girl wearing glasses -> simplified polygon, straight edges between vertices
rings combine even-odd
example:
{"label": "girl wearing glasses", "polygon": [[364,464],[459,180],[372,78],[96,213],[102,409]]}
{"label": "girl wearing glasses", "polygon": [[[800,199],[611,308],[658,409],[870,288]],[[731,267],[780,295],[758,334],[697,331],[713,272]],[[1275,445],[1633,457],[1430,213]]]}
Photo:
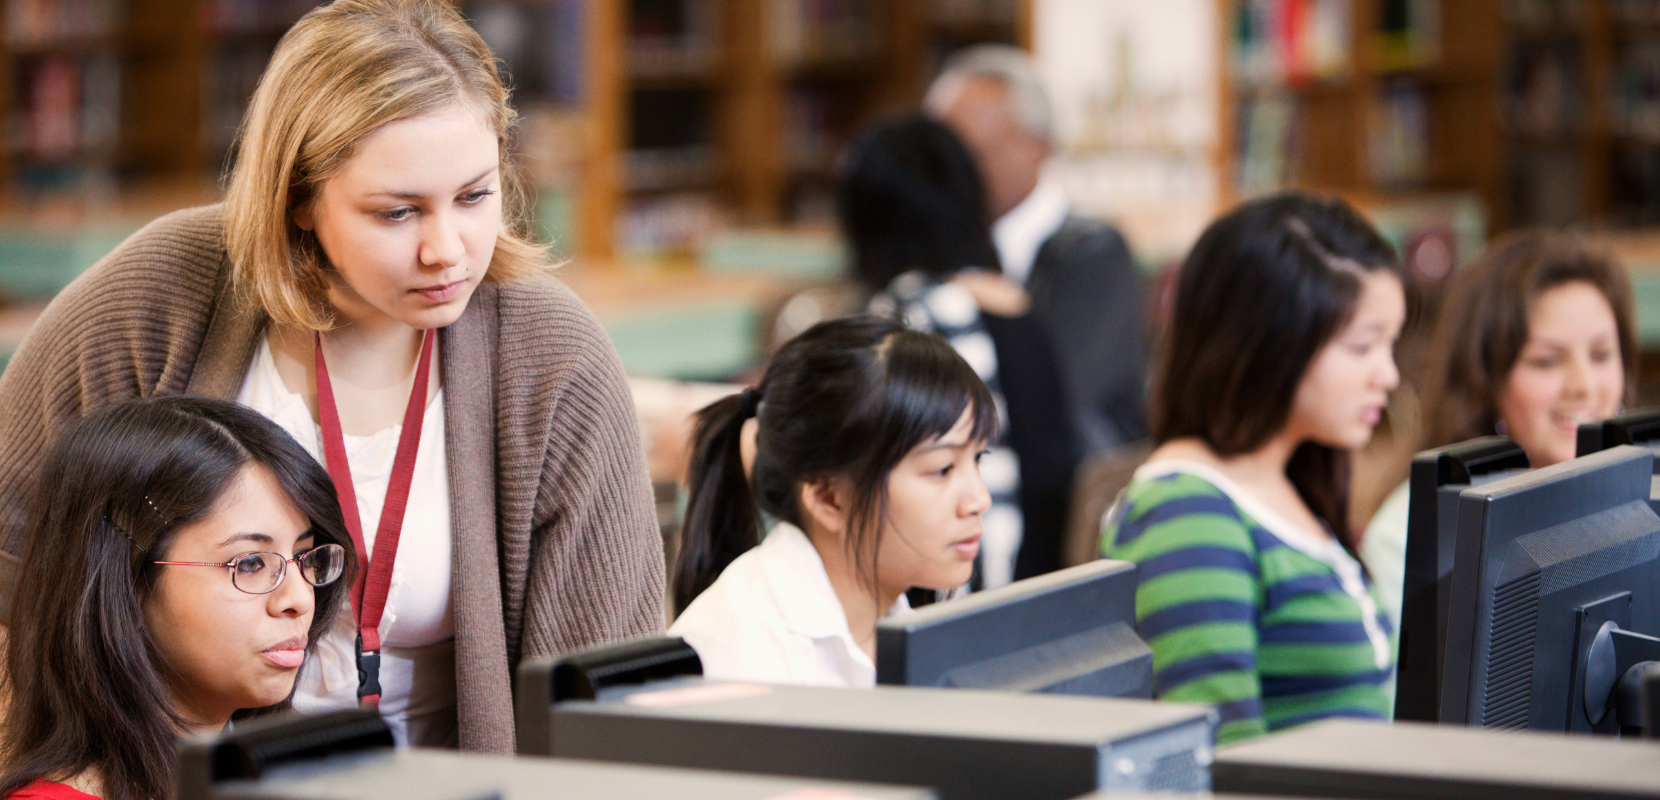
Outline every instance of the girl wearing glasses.
{"label": "girl wearing glasses", "polygon": [[374,705],[402,743],[511,753],[514,727],[510,674],[517,661],[661,630],[664,555],[628,387],[616,353],[593,315],[569,289],[548,275],[547,253],[531,236],[530,196],[506,146],[517,119],[492,53],[448,0],[337,0],[309,11],[281,39],[250,103],[223,203],[169,214],[134,235],[53,300],[0,378],[0,550],[0,595],[13,585],[11,557],[24,543],[22,496],[57,425],[111,403],[154,394],[193,394],[237,400],[273,419],[329,467],[368,574],[387,576],[318,642],[317,667],[303,674],[293,705],[304,713]]}
{"label": "girl wearing glasses", "polygon": [[28,542],[12,609],[3,676],[10,698],[0,726],[0,797],[139,800],[167,797],[171,791],[176,736],[222,729],[232,719],[287,708],[302,662],[343,603],[354,561],[329,476],[289,435],[257,412],[224,401],[173,397],[111,406],[72,425],[46,456],[32,500]]}

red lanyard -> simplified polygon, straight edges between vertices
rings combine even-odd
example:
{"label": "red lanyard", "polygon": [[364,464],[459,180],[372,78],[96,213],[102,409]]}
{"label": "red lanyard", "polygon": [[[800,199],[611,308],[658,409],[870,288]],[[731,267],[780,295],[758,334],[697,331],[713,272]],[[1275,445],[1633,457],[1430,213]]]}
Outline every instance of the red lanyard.
{"label": "red lanyard", "polygon": [[376,708],[382,691],[378,680],[380,641],[378,626],[385,606],[412,479],[424,416],[435,330],[430,329],[424,334],[413,388],[406,411],[381,514],[373,560],[369,559],[341,427],[319,335],[316,339],[315,370],[325,458],[347,526],[355,547],[359,566],[352,584],[352,598],[358,630],[357,659],[360,705]]}

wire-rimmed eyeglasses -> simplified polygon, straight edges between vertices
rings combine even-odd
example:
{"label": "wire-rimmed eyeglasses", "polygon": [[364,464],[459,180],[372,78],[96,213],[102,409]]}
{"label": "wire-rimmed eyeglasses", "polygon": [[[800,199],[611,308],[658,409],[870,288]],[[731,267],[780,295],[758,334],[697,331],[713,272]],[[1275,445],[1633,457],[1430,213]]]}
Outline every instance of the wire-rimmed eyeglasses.
{"label": "wire-rimmed eyeglasses", "polygon": [[314,587],[325,586],[340,578],[345,568],[345,549],[339,544],[326,544],[295,554],[291,559],[274,552],[251,552],[238,555],[229,561],[220,563],[204,562],[154,561],[150,563],[161,565],[221,567],[229,572],[233,586],[243,592],[258,595],[272,592],[282,584],[288,562],[298,562],[301,578]]}

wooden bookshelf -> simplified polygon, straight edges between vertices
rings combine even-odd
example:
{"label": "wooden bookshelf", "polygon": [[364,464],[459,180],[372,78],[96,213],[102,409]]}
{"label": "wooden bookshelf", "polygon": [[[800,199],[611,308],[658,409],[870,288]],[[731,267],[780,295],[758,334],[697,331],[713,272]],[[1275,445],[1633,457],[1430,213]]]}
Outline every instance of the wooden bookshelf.
{"label": "wooden bookshelf", "polygon": [[[960,46],[988,40],[1030,45],[1029,0],[455,0],[507,65],[525,125],[514,145],[544,195],[540,214],[559,236],[561,252],[603,262],[623,257],[694,258],[699,238],[713,229],[733,225],[828,221],[835,155],[859,126],[887,110],[916,104],[941,59]],[[0,177],[14,206],[27,206],[39,197],[106,202],[138,185],[212,185],[220,178],[249,95],[282,32],[317,0],[3,0],[12,30],[0,29],[0,128],[8,142],[0,151]]]}
{"label": "wooden bookshelf", "polygon": [[1217,8],[1223,33],[1222,153],[1218,160],[1223,185],[1232,198],[1286,186],[1369,197],[1402,196],[1457,190],[1478,191],[1490,206],[1502,200],[1499,162],[1503,152],[1498,113],[1497,0],[1221,0]]}
{"label": "wooden bookshelf", "polygon": [[[1631,227],[1660,224],[1660,3],[1655,0],[1219,0],[1225,70],[1220,110],[1225,135],[1217,167],[1232,198],[1282,185],[1377,197],[1468,191],[1480,196],[1493,231],[1531,224]],[[1323,6],[1348,9],[1350,28],[1339,48],[1342,67],[1324,75],[1295,75],[1285,69],[1266,81],[1250,73],[1247,52],[1258,42],[1242,14],[1250,10]],[[1387,15],[1410,6],[1432,17],[1418,31],[1435,45],[1424,49],[1424,58],[1400,63],[1382,43]],[[1391,98],[1407,98],[1406,153],[1409,170],[1386,170]]]}

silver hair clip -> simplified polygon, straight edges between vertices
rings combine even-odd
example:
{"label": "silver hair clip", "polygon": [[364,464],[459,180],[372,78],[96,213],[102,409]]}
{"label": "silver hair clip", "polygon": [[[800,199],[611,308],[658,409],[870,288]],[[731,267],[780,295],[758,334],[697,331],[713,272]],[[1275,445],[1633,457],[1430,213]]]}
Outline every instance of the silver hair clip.
{"label": "silver hair clip", "polygon": [[120,526],[116,525],[107,515],[102,519],[107,525],[138,548],[142,552],[147,551],[147,548],[132,537]]}
{"label": "silver hair clip", "polygon": [[146,503],[162,521],[164,526],[170,523],[167,518],[147,495],[144,498]]}

